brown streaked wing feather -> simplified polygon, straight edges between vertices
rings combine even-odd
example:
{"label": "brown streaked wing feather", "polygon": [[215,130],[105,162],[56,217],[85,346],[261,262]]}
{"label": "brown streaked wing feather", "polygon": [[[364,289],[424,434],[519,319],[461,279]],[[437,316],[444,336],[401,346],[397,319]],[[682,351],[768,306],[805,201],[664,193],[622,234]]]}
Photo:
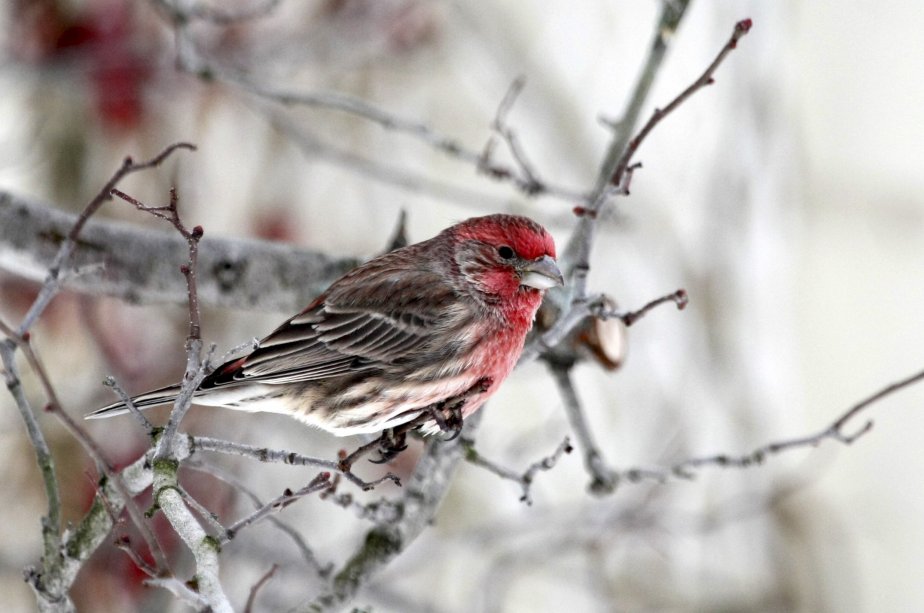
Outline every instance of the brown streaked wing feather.
{"label": "brown streaked wing feather", "polygon": [[331,287],[325,300],[314,304],[313,308],[292,318],[260,342],[260,346],[234,370],[211,381],[214,386],[243,380],[275,384],[320,380],[366,370],[393,367],[396,361],[431,347],[435,353],[444,348],[432,344],[433,336],[454,327],[455,311],[448,307],[459,298],[441,275],[416,268],[410,271],[407,262],[391,269],[378,269],[363,283],[357,283],[357,277],[347,277],[349,284],[339,282]]}

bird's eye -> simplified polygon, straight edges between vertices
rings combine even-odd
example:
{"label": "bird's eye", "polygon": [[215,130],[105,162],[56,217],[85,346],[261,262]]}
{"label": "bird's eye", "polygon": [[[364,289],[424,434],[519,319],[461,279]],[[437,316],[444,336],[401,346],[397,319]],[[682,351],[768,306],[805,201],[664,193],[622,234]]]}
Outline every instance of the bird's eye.
{"label": "bird's eye", "polygon": [[511,247],[505,245],[498,247],[498,254],[501,258],[506,260],[511,259],[515,256],[515,253]]}

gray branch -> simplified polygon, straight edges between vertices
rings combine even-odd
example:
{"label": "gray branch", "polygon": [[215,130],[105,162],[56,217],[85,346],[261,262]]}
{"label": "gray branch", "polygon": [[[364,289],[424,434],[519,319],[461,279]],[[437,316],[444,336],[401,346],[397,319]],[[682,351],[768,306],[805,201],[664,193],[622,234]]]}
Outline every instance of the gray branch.
{"label": "gray branch", "polygon": [[[198,269],[198,297],[203,304],[228,308],[286,312],[296,312],[326,288],[328,284],[359,262],[353,258],[335,259],[317,251],[255,240],[220,238],[208,234],[201,242]],[[179,268],[187,259],[187,242],[176,233],[161,232],[118,221],[90,220],[82,231],[64,285],[68,289],[88,294],[114,296],[135,304],[166,303],[185,304],[188,298],[187,289]],[[37,282],[42,282],[62,242],[77,220],[77,216],[0,190],[0,268]]]}
{"label": "gray branch", "polygon": [[464,440],[472,440],[483,412],[479,411],[465,419],[462,435],[451,441],[442,441],[434,437],[430,437],[413,475],[405,487],[403,497],[398,505],[399,515],[395,521],[383,523],[370,530],[357,550],[334,576],[327,591],[313,601],[302,605],[294,610],[315,613],[326,611],[339,611],[354,597],[370,577],[386,566],[406,549],[432,522],[451,484],[456,469],[465,452]]}

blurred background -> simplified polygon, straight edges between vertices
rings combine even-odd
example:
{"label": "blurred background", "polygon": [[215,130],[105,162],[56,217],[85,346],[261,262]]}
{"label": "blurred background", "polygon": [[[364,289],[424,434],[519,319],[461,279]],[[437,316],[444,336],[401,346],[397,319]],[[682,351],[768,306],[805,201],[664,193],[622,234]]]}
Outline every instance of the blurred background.
{"label": "blurred background", "polygon": [[[591,285],[630,309],[682,286],[692,301],[683,313],[664,306],[630,329],[627,363],[614,373],[587,362],[574,371],[580,396],[604,456],[613,467],[656,466],[718,452],[734,453],[819,430],[861,398],[923,367],[924,177],[920,170],[924,122],[924,5],[909,0],[817,2],[693,1],[675,37],[642,117],[686,87],[710,62],[739,19],[751,16],[755,26],[707,87],[665,120],[642,146],[631,191],[602,222],[592,261]],[[411,241],[421,240],[466,217],[494,212],[524,213],[543,223],[563,246],[575,224],[570,201],[552,197],[530,198],[415,140],[345,113],[279,105],[226,83],[192,75],[202,57],[277,90],[350,93],[480,150],[499,104],[513,79],[523,75],[527,85],[507,117],[541,178],[583,192],[591,187],[612,132],[598,118],[618,118],[638,77],[661,7],[660,1],[516,2],[470,3],[436,0],[340,0],[179,4],[204,16],[182,26],[199,53],[180,53],[167,2],[15,0],[4,5],[0,89],[0,189],[75,213],[99,190],[126,154],[146,159],[176,140],[195,142],[200,149],[124,182],[123,189],[150,204],[162,204],[175,184],[185,218],[212,236],[258,237],[346,256],[369,257],[384,250],[402,209]],[[624,485],[608,497],[591,496],[578,452],[536,478],[533,506],[521,504],[517,486],[464,464],[434,526],[365,590],[357,603],[382,611],[918,611],[924,609],[924,490],[912,482],[923,469],[924,385],[888,398],[874,408],[875,428],[849,448],[830,443],[746,469],[706,469],[693,482]],[[76,416],[111,400],[100,380],[112,373],[133,393],[177,380],[183,369],[184,306],[173,304],[129,306],[112,299],[64,293],[57,298],[35,333],[67,411]],[[41,555],[39,517],[46,505],[29,443],[10,396],[0,393],[0,516],[0,590],[14,611],[36,607],[21,572]],[[477,445],[481,453],[518,470],[550,452],[570,430],[555,383],[541,362],[519,369],[486,409]],[[223,575],[233,601],[242,606],[253,583],[275,562],[283,567],[261,594],[261,610],[284,609],[312,593],[295,547],[284,545],[269,525],[259,525],[226,547]],[[78,577],[74,597],[81,611],[183,610],[142,581],[124,554],[107,545]],[[329,457],[345,444],[276,416],[226,414],[206,408],[189,413],[190,431]],[[307,497],[280,516],[301,530],[322,561],[342,562],[369,525],[325,501]],[[61,475],[68,520],[80,519],[95,492],[92,463],[52,419],[42,415]],[[288,314],[205,309],[203,334],[223,350],[269,331]],[[311,478],[292,469],[218,458],[224,468],[268,499]],[[87,426],[121,466],[141,454],[146,439],[129,418]],[[249,508],[231,488],[190,471],[188,487],[228,524]],[[38,290],[6,260],[0,273],[0,315],[17,322]],[[111,203],[101,214],[164,230],[123,203]],[[218,11],[254,10],[255,19],[222,23]],[[164,524],[159,530],[182,571],[181,548]],[[41,406],[38,389],[27,375],[31,397]],[[385,486],[370,497],[395,494]]]}

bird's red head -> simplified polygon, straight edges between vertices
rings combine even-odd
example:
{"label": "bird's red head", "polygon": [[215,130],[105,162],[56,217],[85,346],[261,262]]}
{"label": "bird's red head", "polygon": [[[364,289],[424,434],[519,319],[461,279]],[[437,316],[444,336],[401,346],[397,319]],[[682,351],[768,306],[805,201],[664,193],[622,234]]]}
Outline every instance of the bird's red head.
{"label": "bird's red head", "polygon": [[508,245],[521,257],[527,259],[536,259],[543,256],[556,257],[555,245],[552,236],[540,225],[527,217],[500,214],[471,218],[455,226],[456,235],[463,240],[477,240],[497,246]]}
{"label": "bird's red head", "polygon": [[455,244],[455,259],[462,276],[488,300],[506,302],[518,310],[529,311],[530,319],[538,307],[541,291],[562,283],[562,277],[555,261],[556,250],[552,237],[542,226],[525,217],[498,214],[466,220],[449,229]]}

